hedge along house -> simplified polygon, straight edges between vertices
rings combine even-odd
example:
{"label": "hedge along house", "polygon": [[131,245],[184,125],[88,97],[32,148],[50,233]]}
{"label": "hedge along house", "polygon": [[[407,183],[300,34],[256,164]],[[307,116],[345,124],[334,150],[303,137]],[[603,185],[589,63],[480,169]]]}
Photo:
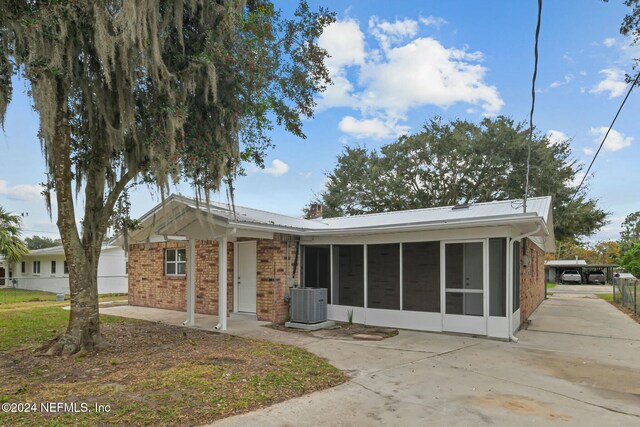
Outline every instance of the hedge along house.
{"label": "hedge along house", "polygon": [[223,204],[200,205],[188,198],[173,195],[141,218],[142,228],[130,236],[129,257],[129,304],[187,311],[187,324],[193,324],[195,312],[218,314],[221,329],[226,329],[227,313],[254,313],[257,319],[279,323],[286,320],[288,312],[286,297],[289,286],[322,287],[328,290],[328,318],[345,322],[351,315],[355,323],[430,331],[464,333],[509,339],[544,299],[544,252],[554,250],[551,197],[530,198],[526,214],[522,208],[522,201],[506,201],[335,218],[302,219],[236,206],[234,210]]}

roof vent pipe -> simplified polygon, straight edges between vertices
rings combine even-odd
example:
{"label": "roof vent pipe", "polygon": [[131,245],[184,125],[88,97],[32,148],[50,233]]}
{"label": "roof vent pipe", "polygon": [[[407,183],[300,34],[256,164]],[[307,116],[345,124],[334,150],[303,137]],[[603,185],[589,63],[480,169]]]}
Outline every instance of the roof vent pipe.
{"label": "roof vent pipe", "polygon": [[465,203],[466,204],[462,204],[454,206],[450,209],[454,210],[467,209],[471,206],[469,204]]}

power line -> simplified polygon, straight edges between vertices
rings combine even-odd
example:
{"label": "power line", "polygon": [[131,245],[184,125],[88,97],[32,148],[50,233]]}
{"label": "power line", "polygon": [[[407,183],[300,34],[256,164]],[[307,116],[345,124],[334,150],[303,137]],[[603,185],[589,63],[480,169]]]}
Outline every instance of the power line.
{"label": "power line", "polygon": [[535,85],[537,77],[537,73],[539,54],[538,50],[539,36],[541,24],[542,0],[538,0],[538,9],[537,22],[535,34],[534,57],[534,68],[532,80],[531,97],[531,106],[529,118],[529,135],[527,147],[526,176],[525,190],[523,200],[523,211],[527,213],[527,201],[529,189],[530,164],[531,158],[531,147],[533,136],[533,118],[535,107]]}
{"label": "power line", "polygon": [[576,189],[574,193],[567,206],[567,207],[572,203],[579,192],[589,173],[608,136],[614,125],[620,113],[631,93],[633,89],[639,81],[640,75],[640,71],[636,76],[620,106],[617,111],[615,116],[612,121],[602,140],[598,149],[595,154],[580,183]]}

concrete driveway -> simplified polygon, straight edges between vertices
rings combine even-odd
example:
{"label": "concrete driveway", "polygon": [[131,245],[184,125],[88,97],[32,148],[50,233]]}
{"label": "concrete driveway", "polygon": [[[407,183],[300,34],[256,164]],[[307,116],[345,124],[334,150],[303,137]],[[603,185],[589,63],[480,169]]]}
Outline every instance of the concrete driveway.
{"label": "concrete driveway", "polygon": [[336,366],[349,372],[351,380],[341,386],[288,401],[251,413],[221,420],[215,426],[283,426],[316,425],[320,426],[433,425],[461,426],[478,425],[554,425],[611,426],[640,425],[640,326],[608,303],[576,286],[575,292],[561,288],[533,314],[528,330],[517,333],[521,341],[517,344],[459,336],[403,331],[396,337],[373,343],[316,338],[306,335],[279,332],[266,328],[249,328],[239,334],[300,345],[327,359]]}

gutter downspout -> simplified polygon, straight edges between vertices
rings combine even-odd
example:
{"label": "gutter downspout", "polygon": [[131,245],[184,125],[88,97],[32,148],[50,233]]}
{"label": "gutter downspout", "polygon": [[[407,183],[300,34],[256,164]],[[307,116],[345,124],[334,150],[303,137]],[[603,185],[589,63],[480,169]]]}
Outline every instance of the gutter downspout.
{"label": "gutter downspout", "polygon": [[513,314],[513,272],[514,274],[513,265],[513,261],[514,242],[518,241],[519,242],[524,238],[528,237],[537,233],[541,230],[542,226],[538,224],[535,230],[521,235],[511,239],[511,244],[510,248],[511,260],[510,265],[511,263],[511,286],[508,288],[512,291],[508,294],[510,294],[509,303],[509,336],[510,340],[517,344],[518,339],[514,334],[511,327]]}

